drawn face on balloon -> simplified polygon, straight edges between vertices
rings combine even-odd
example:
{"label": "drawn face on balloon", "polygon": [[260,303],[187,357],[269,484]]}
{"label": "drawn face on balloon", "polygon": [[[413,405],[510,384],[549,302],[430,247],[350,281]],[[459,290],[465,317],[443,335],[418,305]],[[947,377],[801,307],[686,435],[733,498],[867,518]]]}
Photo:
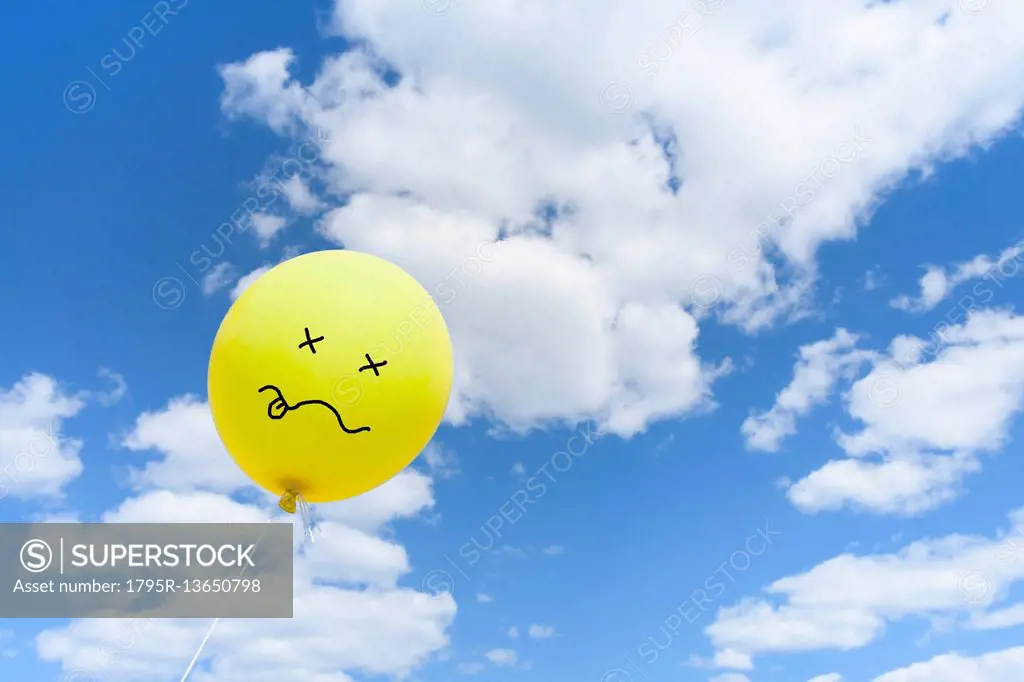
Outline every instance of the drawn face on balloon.
{"label": "drawn face on balloon", "polygon": [[425,289],[395,265],[369,255],[341,250],[306,254],[283,263],[261,276],[234,302],[217,333],[209,367],[210,404],[219,435],[242,470],[260,486],[276,494],[295,489],[310,503],[349,498],[378,486],[405,468],[426,446],[444,415],[452,383],[452,351],[445,322]]}
{"label": "drawn face on balloon", "polygon": [[[337,408],[328,401],[319,399],[306,399],[290,405],[279,388],[271,383],[260,388],[258,392],[272,391],[275,396],[270,402],[267,409],[267,414],[270,419],[282,419],[289,412],[308,405],[320,405],[330,411],[334,416],[343,432],[350,434],[356,434],[370,431],[370,426],[361,426],[355,429],[346,426],[342,417]],[[359,373],[371,369],[376,377],[380,376],[379,368],[387,365],[387,360],[375,362],[368,352],[365,356],[368,364],[359,368]],[[324,335],[312,339],[308,327],[305,330],[305,341],[299,344],[298,349],[308,348],[312,354],[316,354],[315,344],[325,340]]]}

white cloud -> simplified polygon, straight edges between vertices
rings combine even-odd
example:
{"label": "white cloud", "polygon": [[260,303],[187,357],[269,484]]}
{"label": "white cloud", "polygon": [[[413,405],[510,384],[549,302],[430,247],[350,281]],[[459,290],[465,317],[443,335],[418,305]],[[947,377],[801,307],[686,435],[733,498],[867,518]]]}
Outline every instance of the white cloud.
{"label": "white cloud", "polygon": [[948,297],[958,285],[979,278],[1001,278],[1015,275],[1020,269],[1019,261],[1024,252],[1024,245],[1018,244],[1005,249],[994,259],[984,254],[976,256],[972,260],[956,264],[947,270],[936,266],[926,266],[926,272],[919,281],[921,293],[916,299],[902,295],[889,302],[892,307],[913,312],[921,312],[933,309],[940,302]]}
{"label": "white cloud", "polygon": [[224,495],[202,491],[174,492],[167,490],[155,490],[125,500],[116,508],[103,513],[102,520],[107,523],[203,523],[215,519],[219,522],[246,523],[262,523],[267,521],[270,510],[240,503]]}
{"label": "white cloud", "polygon": [[[404,266],[438,296],[457,348],[456,384],[447,418],[458,424],[488,404],[507,425],[518,431],[547,420],[580,419],[599,413],[607,431],[630,435],[652,419],[705,405],[709,379],[692,353],[698,330],[693,318],[676,306],[627,304],[617,311],[595,267],[558,250],[548,240],[522,237],[480,250],[491,263],[475,258],[464,268],[461,260],[494,236],[492,228],[478,219],[447,215],[405,199],[361,196],[327,216],[325,232],[351,248],[377,253]],[[492,362],[499,337],[505,362]],[[566,339],[586,339],[586,343],[566,343]],[[461,243],[471,239],[469,252]],[[452,271],[464,285],[449,277]],[[647,364],[656,357],[658,366]],[[619,368],[613,373],[609,361]]]}
{"label": "white cloud", "polygon": [[896,457],[876,462],[859,459],[832,460],[790,486],[786,494],[791,502],[802,511],[811,513],[837,510],[847,505],[881,514],[915,515],[929,510],[953,499],[958,495],[960,483],[965,475],[980,469],[979,461],[968,455],[947,456],[931,454],[905,453]]}
{"label": "white cloud", "polygon": [[268,248],[276,235],[288,225],[288,221],[283,217],[277,215],[265,213],[257,213],[252,216],[252,226],[260,247],[264,249]]}
{"label": "white cloud", "polygon": [[837,381],[844,376],[849,376],[871,357],[870,353],[856,349],[857,336],[840,327],[831,339],[802,346],[799,350],[799,359],[795,365],[791,383],[777,395],[775,404],[768,412],[756,413],[745,420],[741,428],[748,448],[776,453],[783,438],[796,433],[797,418],[807,415],[813,407],[824,402],[832,392]]}
{"label": "white cloud", "polygon": [[714,667],[739,670],[749,670],[753,669],[753,664],[749,655],[737,651],[729,650],[715,651],[712,663]]}
{"label": "white cloud", "polygon": [[502,667],[513,666],[517,661],[517,656],[515,651],[511,649],[491,649],[484,654],[485,658],[493,664]]}
{"label": "white cloud", "polygon": [[198,489],[227,493],[249,486],[250,482],[224,448],[218,436],[207,404],[196,397],[188,395],[171,400],[161,411],[140,414],[133,429],[123,440],[123,446],[135,451],[158,451],[163,457],[148,461],[141,469],[133,468],[131,480],[138,489],[159,488],[175,491]]}
{"label": "white cloud", "polygon": [[[308,86],[293,79],[294,53],[284,48],[224,67],[223,111],[232,118],[252,117],[289,136],[310,126],[330,133],[322,154],[329,193],[351,199],[322,223],[324,236],[395,260],[432,289],[468,262],[474,273],[445,311],[460,351],[454,419],[485,413],[516,427],[597,416],[617,433],[633,433],[651,421],[705,408],[709,379],[694,357],[696,329],[691,316],[675,307],[709,293],[723,319],[754,330],[806,306],[813,289],[815,249],[823,242],[853,237],[857,223],[908,171],[964,154],[1004,134],[1017,119],[1024,96],[1024,81],[1005,77],[1024,56],[1019,40],[1024,7],[997,2],[981,16],[966,16],[952,0],[913,3],[850,3],[827,11],[809,0],[789,0],[771,13],[753,4],[731,6],[708,19],[709,27],[674,46],[668,62],[652,58],[658,16],[668,25],[679,9],[668,0],[652,0],[642,12],[626,12],[609,0],[568,8],[533,0],[522,6],[478,2],[436,22],[424,22],[420,8],[399,0],[354,0],[336,4],[334,26],[365,49],[326,59]],[[503,225],[509,235],[494,262],[465,261]],[[606,85],[628,80],[630,110],[615,115]],[[768,231],[793,269],[780,269],[765,257],[759,236]],[[378,56],[405,76],[393,88],[384,82]],[[559,208],[552,220],[537,215],[545,203]],[[696,59],[713,67],[688,69]]]}
{"label": "white cloud", "polygon": [[972,614],[968,627],[977,630],[987,630],[1002,629],[1024,624],[1024,603],[1018,603],[1003,609],[993,610],[986,612]]}
{"label": "white cloud", "polygon": [[457,665],[456,668],[461,674],[472,675],[478,674],[486,668],[485,664],[478,662],[465,662]]}
{"label": "white cloud", "polygon": [[801,574],[782,578],[764,589],[773,599],[749,598],[721,610],[706,631],[718,650],[729,650],[750,654],[838,649],[848,650],[865,646],[882,635],[887,624],[910,618],[946,618],[956,626],[970,627],[971,618],[992,610],[1007,599],[1011,585],[1024,579],[1024,561],[1020,561],[1024,536],[1024,507],[1010,514],[1011,529],[989,537],[954,535],[911,543],[895,553],[858,556],[847,553],[834,557]]}
{"label": "white cloud", "polygon": [[313,194],[308,185],[299,174],[292,176],[282,183],[282,189],[288,202],[292,209],[301,214],[306,215],[315,213],[322,208],[322,204]]}
{"label": "white cloud", "polygon": [[[891,371],[891,365],[878,367],[853,387],[850,394],[850,415],[866,424],[861,431],[851,435],[843,434],[839,442],[850,454],[864,454],[882,449],[927,447],[945,450],[975,449],[997,449],[1004,444],[1009,418],[1019,409],[1024,389],[1024,317],[1001,311],[973,312],[962,325],[947,328],[943,333],[943,343],[937,348],[925,340],[898,336],[889,348],[894,360],[908,362],[897,376],[898,394],[890,407],[881,398],[876,381],[884,371]],[[901,359],[897,349],[916,346]],[[930,363],[925,351],[936,350]]]}
{"label": "white cloud", "polygon": [[365,584],[381,589],[395,589],[400,578],[411,570],[407,554],[401,546],[338,523],[327,522],[320,525],[323,534],[305,550],[305,557],[312,571],[318,578],[355,584]]}
{"label": "white cloud", "polygon": [[529,637],[536,639],[549,638],[555,635],[555,631],[553,627],[536,624],[531,624],[528,629],[528,633]]}
{"label": "white cloud", "polygon": [[[456,611],[451,599],[436,599],[410,590],[356,591],[320,586],[296,586],[294,619],[221,621],[203,659],[211,673],[195,672],[197,682],[269,682],[275,679],[288,679],[301,669],[309,680],[339,681],[346,678],[338,674],[341,669],[368,675],[402,675],[426,662],[432,653],[448,644],[445,631]],[[97,661],[96,651],[105,659],[112,643],[125,640],[124,621],[92,619],[75,621],[67,626],[44,631],[37,637],[37,649],[41,660],[59,662],[64,670],[97,671],[115,682],[136,682],[179,679],[209,626],[208,621],[149,621],[132,646],[122,649],[115,661]]]}
{"label": "white cloud", "polygon": [[838,443],[851,458],[831,461],[790,487],[788,497],[799,509],[810,512],[838,509],[848,505],[878,513],[918,514],[956,497],[965,476],[980,469],[979,453],[996,451],[1005,444],[1011,418],[1021,409],[1024,396],[1024,318],[1002,311],[975,311],[961,325],[945,328],[931,341],[909,337],[896,337],[889,347],[888,357],[879,359],[869,374],[855,383],[845,397],[849,414],[863,425],[857,432],[836,434]]}
{"label": "white cloud", "polygon": [[423,451],[422,456],[430,474],[436,478],[445,479],[452,478],[460,472],[457,455],[452,451],[440,443],[432,441]]}
{"label": "white cloud", "polygon": [[103,392],[99,392],[96,397],[99,403],[105,407],[109,407],[118,403],[127,393],[128,389],[127,384],[123,376],[106,368],[101,368],[98,373],[100,377],[107,379],[113,385],[110,390]]}
{"label": "white cloud", "polygon": [[479,603],[490,603],[494,601],[493,596],[483,593],[478,593],[476,596],[476,601]]}
{"label": "white cloud", "polygon": [[817,676],[807,682],[843,682],[843,678],[840,674],[836,673],[831,673]]}
{"label": "white cloud", "polygon": [[1024,679],[1024,646],[992,652],[976,657],[970,657],[957,653],[944,654],[927,661],[889,672],[875,678],[872,682],[1005,682],[1009,680]]}
{"label": "white cloud", "polygon": [[221,261],[208,270],[204,275],[201,283],[201,287],[204,294],[208,296],[213,294],[229,286],[234,278],[234,269],[232,265],[225,261]]}
{"label": "white cloud", "polygon": [[411,469],[407,469],[379,487],[357,497],[325,505],[318,505],[318,509],[325,519],[336,521],[367,532],[375,532],[383,525],[400,518],[411,518],[435,507],[431,478]]}
{"label": "white cloud", "polygon": [[515,639],[519,638],[519,629],[515,626],[511,626],[506,634],[511,638]]}
{"label": "white cloud", "polygon": [[562,554],[565,552],[565,547],[560,545],[551,545],[546,547],[541,550],[546,555],[554,556]]}
{"label": "white cloud", "polygon": [[65,420],[76,416],[86,406],[83,397],[65,392],[52,377],[36,373],[25,376],[8,389],[0,387],[0,500],[8,495],[24,499],[36,496],[59,497],[62,493],[64,485],[81,474],[83,467],[79,454],[83,444],[81,440],[63,437],[61,428]]}
{"label": "white cloud", "polygon": [[232,300],[236,300],[248,287],[260,277],[272,268],[268,264],[257,268],[238,279],[235,285],[230,292],[230,296]]}
{"label": "white cloud", "polygon": [[705,658],[692,653],[689,658],[681,664],[682,666],[704,669],[752,670],[754,666],[750,655],[734,650],[727,649],[716,651],[712,658]]}
{"label": "white cloud", "polygon": [[523,476],[526,472],[524,464],[521,462],[517,462],[513,464],[509,472],[517,476]]}

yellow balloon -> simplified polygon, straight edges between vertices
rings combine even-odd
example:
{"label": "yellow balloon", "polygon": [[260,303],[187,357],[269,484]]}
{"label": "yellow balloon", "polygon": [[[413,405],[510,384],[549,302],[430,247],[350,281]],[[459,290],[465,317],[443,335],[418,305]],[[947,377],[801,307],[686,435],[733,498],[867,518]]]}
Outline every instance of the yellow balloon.
{"label": "yellow balloon", "polygon": [[305,254],[279,264],[253,282],[231,306],[214,339],[208,371],[209,402],[219,436],[241,469],[260,487],[282,496],[281,508],[294,512],[295,497],[314,503],[341,500],[367,492],[395,476],[418,456],[438,428],[448,403],[453,379],[453,352],[445,321],[428,293],[412,277],[392,263],[370,255],[346,250],[330,250]]}

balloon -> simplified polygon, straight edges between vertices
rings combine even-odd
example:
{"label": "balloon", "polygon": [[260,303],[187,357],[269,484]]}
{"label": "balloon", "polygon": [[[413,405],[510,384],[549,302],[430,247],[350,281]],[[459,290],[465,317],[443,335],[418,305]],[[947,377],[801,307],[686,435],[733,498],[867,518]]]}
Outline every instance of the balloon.
{"label": "balloon", "polygon": [[453,381],[453,352],[445,321],[427,291],[396,265],[371,255],[345,250],[327,250],[302,255],[277,265],[252,283],[231,306],[214,339],[208,371],[209,400],[217,432],[234,460],[257,485],[281,497],[280,508],[294,513],[296,500],[314,503],[341,500],[367,492],[395,476],[415,459],[432,438],[446,410]]}

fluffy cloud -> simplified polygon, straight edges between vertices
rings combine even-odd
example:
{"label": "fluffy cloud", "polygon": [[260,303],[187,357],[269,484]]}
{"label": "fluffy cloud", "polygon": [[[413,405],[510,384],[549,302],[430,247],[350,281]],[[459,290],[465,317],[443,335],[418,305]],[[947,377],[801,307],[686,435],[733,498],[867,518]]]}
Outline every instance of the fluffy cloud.
{"label": "fluffy cloud", "polygon": [[[848,453],[859,455],[886,449],[994,450],[1003,445],[1009,420],[1020,407],[1024,386],[1024,317],[1003,311],[973,312],[963,324],[943,330],[938,342],[909,337],[897,337],[890,346],[891,358],[902,365],[883,364],[855,385],[850,392],[850,415],[866,425],[859,432],[840,436],[840,443]],[[883,376],[894,379],[893,392],[883,394]]]}
{"label": "fluffy cloud", "polygon": [[134,469],[131,480],[139,489],[158,488],[174,491],[186,491],[197,489],[228,493],[249,485],[249,481],[224,448],[218,436],[207,403],[194,396],[183,396],[172,400],[160,411],[139,415],[133,430],[123,439],[123,445],[131,450],[143,452],[157,450],[162,457],[147,462],[143,467]]}
{"label": "fluffy cloud", "polygon": [[712,662],[713,667],[741,670],[749,670],[753,669],[752,661],[748,655],[736,651],[728,650],[723,650],[715,652]]}
{"label": "fluffy cloud", "polygon": [[224,495],[200,491],[177,493],[166,490],[156,490],[124,501],[116,508],[103,513],[102,520],[107,523],[203,523],[215,519],[219,522],[248,523],[262,523],[268,520],[269,510],[240,503]]}
{"label": "fluffy cloud", "polygon": [[290,177],[282,183],[282,189],[290,207],[295,211],[301,214],[315,214],[322,206],[320,202],[312,193],[307,183],[301,176],[296,174]]}
{"label": "fluffy cloud", "polygon": [[204,294],[208,296],[222,290],[230,285],[235,276],[235,268],[228,262],[222,261],[211,268],[206,272],[202,280],[201,287]]}
{"label": "fluffy cloud", "polygon": [[[194,670],[195,682],[270,681],[296,677],[324,682],[347,679],[339,670],[357,671],[367,675],[401,675],[424,663],[432,653],[448,644],[445,630],[454,615],[455,605],[450,599],[438,600],[411,590],[361,591],[296,585],[293,620],[221,621],[203,659],[210,672]],[[202,621],[150,621],[143,624],[131,647],[122,645],[115,659],[108,652],[127,639],[125,621],[95,619],[73,622],[66,627],[45,631],[37,639],[38,654],[44,660],[59,662],[65,671],[82,670],[77,679],[89,679],[86,675],[121,682],[179,680],[210,624]]]}
{"label": "fluffy cloud", "polygon": [[[815,251],[821,243],[854,236],[857,223],[906,172],[963,154],[1001,135],[1016,121],[1024,98],[1024,79],[1006,76],[1024,56],[1018,36],[1024,19],[1024,6],[996,2],[981,15],[967,15],[951,0],[898,3],[843,2],[826,8],[805,0],[786,0],[770,13],[754,3],[730,3],[701,18],[703,30],[683,37],[677,3],[651,0],[627,11],[609,0],[571,8],[543,2],[467,4],[435,21],[425,21],[421,7],[397,0],[348,0],[335,5],[334,29],[367,48],[326,59],[311,84],[294,79],[294,54],[283,48],[223,67],[225,114],[258,119],[283,135],[299,136],[309,127],[329,132],[323,151],[325,204],[344,205],[323,217],[320,230],[330,239],[395,260],[433,291],[442,284],[458,294],[445,309],[459,353],[457,396],[449,416],[454,422],[480,412],[521,430],[547,421],[599,418],[610,432],[633,434],[654,420],[705,409],[714,372],[697,360],[697,318],[710,312],[752,331],[803,310],[813,292]],[[505,239],[492,262],[480,262],[478,249],[500,236]],[[397,84],[384,79],[389,68],[402,74]]]}
{"label": "fluffy cloud", "polygon": [[1018,603],[1004,609],[993,610],[986,612],[973,614],[967,627],[978,630],[988,630],[1008,628],[1024,624],[1024,603]]}
{"label": "fluffy cloud", "polygon": [[1024,677],[1024,647],[1017,647],[973,657],[952,653],[938,656],[926,662],[916,663],[907,667],[892,671],[875,678],[872,682],[1003,682]]}
{"label": "fluffy cloud", "polygon": [[813,512],[850,505],[875,512],[917,514],[955,497],[965,475],[980,469],[979,453],[996,451],[1004,445],[1010,420],[1021,408],[1024,397],[1024,318],[1005,311],[972,311],[963,324],[942,329],[930,340],[902,336],[893,340],[885,357],[879,359],[871,371],[853,385],[845,397],[849,415],[864,425],[855,432],[837,434],[837,442],[851,458],[831,461],[790,487],[788,497],[800,509]]}
{"label": "fluffy cloud", "polygon": [[714,622],[705,629],[718,649],[749,654],[859,648],[868,644],[883,634],[886,623],[914,617],[950,619],[953,624],[967,627],[982,614],[998,612],[997,605],[1007,599],[1010,586],[1024,578],[1024,508],[1010,513],[1010,528],[990,537],[955,535],[908,544],[897,553],[859,556],[844,554],[828,560],[803,573],[777,580],[765,590],[779,601],[751,598],[719,611]]}
{"label": "fluffy cloud", "polygon": [[24,377],[8,389],[0,387],[0,499],[9,495],[19,498],[38,496],[56,497],[62,493],[63,486],[82,472],[83,466],[79,455],[83,441],[64,437],[60,431],[64,421],[77,415],[85,406],[84,395],[72,395],[64,391],[52,377],[34,373]]}
{"label": "fluffy cloud", "polygon": [[882,514],[916,515],[956,498],[964,476],[981,468],[977,459],[969,455],[944,455],[909,453],[878,461],[867,461],[859,459],[832,460],[790,486],[786,495],[796,507],[805,512],[833,511],[848,506]]}
{"label": "fluffy cloud", "polygon": [[800,348],[798,361],[794,367],[792,382],[777,396],[775,404],[769,411],[754,414],[743,422],[741,429],[749,448],[771,452],[777,451],[782,439],[796,432],[796,420],[829,397],[840,377],[849,375],[873,356],[869,353],[856,350],[857,336],[839,328],[832,339],[809,344]]}
{"label": "fluffy cloud", "polygon": [[431,478],[416,471],[407,469],[386,483],[358,497],[327,505],[319,505],[319,511],[326,520],[336,521],[367,532],[376,532],[384,525],[394,520],[416,516],[422,512],[433,509],[435,505]]}
{"label": "fluffy cloud", "polygon": [[[457,608],[449,594],[427,595],[398,584],[412,570],[404,548],[380,535],[388,521],[417,515],[434,505],[430,478],[409,470],[374,491],[350,501],[317,506],[322,532],[313,543],[301,544],[302,532],[296,532],[294,619],[221,621],[191,678],[198,682],[265,682],[297,676],[318,682],[349,682],[348,674],[404,676],[448,646],[448,630]],[[269,495],[258,495],[255,502],[242,502],[228,494],[249,492],[246,480],[233,472],[233,463],[217,441],[207,405],[190,396],[171,400],[164,410],[140,416],[124,443],[133,449],[155,451],[159,457],[136,469],[131,480],[139,494],[105,513],[101,520],[111,523],[171,522],[204,522],[263,523],[271,517],[299,522],[295,516],[282,516]],[[179,680],[211,624],[186,620],[142,621],[131,633],[124,621],[82,620],[41,633],[36,640],[40,658],[56,662],[69,674],[77,670],[75,679],[108,679],[114,682]]]}
{"label": "fluffy cloud", "polygon": [[949,296],[956,287],[966,282],[980,278],[995,280],[1016,275],[1020,269],[1019,261],[1024,252],[1024,245],[1018,244],[1005,249],[994,259],[984,254],[976,256],[972,260],[956,264],[947,270],[936,266],[926,266],[926,272],[919,281],[921,293],[916,299],[902,295],[889,302],[894,308],[916,312],[921,312],[933,309],[940,302]]}
{"label": "fluffy cloud", "polygon": [[430,442],[422,454],[423,459],[431,475],[440,479],[452,478],[460,472],[457,455],[442,444],[437,442]]}
{"label": "fluffy cloud", "polygon": [[281,216],[264,213],[255,213],[252,218],[252,226],[259,244],[261,248],[268,248],[276,235],[287,226],[287,220]]}

